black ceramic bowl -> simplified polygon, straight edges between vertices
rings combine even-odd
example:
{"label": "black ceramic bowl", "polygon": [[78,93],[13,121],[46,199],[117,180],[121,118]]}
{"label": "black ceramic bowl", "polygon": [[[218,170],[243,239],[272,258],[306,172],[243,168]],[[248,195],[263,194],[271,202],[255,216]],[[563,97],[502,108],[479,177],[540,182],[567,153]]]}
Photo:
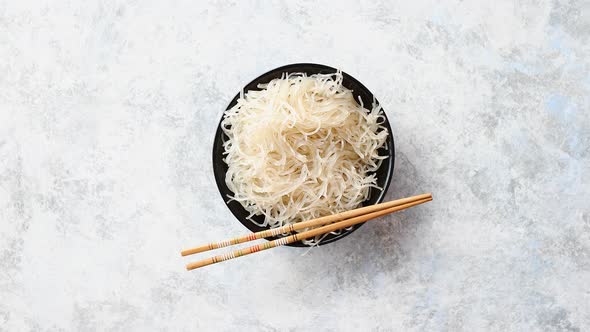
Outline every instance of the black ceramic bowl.
{"label": "black ceramic bowl", "polygon": [[[268,229],[257,225],[246,218],[249,214],[239,203],[228,198],[232,193],[225,184],[225,178],[228,167],[223,160],[224,154],[223,142],[227,140],[227,136],[223,132],[220,121],[217,129],[213,147],[213,166],[216,182],[223,199],[230,210],[238,220],[252,232],[262,231]],[[380,167],[376,172],[377,184],[383,191],[371,189],[369,198],[362,205],[370,205],[382,202],[389,186],[392,176],[394,164],[394,143],[392,131],[386,116],[384,125],[389,133],[386,144],[387,148],[380,151],[381,156],[386,154],[390,157],[385,159]],[[273,79],[279,78],[285,73],[327,74],[336,72],[336,69],[325,65],[306,63],[288,65],[274,69],[258,77],[244,87],[242,91],[259,90],[257,85],[269,82]],[[373,94],[363,85],[353,77],[343,72],[343,85],[352,91],[356,99],[361,98],[366,107],[372,105],[374,98]],[[339,234],[329,234],[320,243],[326,244],[347,236],[363,224],[359,224],[347,231],[343,231]],[[236,104],[240,94],[238,93],[230,102],[227,109],[231,108]],[[300,241],[288,246],[305,247]],[[253,216],[256,221],[260,222],[264,219],[259,216]],[[275,238],[266,238],[270,241]]]}

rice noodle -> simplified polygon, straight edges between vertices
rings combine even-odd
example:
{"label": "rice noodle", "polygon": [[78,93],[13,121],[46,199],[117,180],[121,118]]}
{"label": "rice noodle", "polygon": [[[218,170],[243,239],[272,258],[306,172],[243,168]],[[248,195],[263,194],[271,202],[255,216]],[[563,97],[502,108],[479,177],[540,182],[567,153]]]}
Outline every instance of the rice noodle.
{"label": "rice noodle", "polygon": [[226,184],[233,193],[233,199],[239,202],[251,215],[264,215],[262,226],[279,227],[289,223],[307,220],[356,208],[369,197],[370,188],[378,189],[374,173],[387,156],[380,156],[377,150],[385,145],[388,132],[382,124],[384,120],[380,106],[375,103],[370,111],[355,101],[352,91],[342,86],[342,74],[338,72],[334,74],[308,76],[298,73],[285,75],[266,84],[259,85],[260,91],[252,90],[242,93],[236,105],[225,112],[222,127],[229,139],[224,142],[225,158],[227,165]]}

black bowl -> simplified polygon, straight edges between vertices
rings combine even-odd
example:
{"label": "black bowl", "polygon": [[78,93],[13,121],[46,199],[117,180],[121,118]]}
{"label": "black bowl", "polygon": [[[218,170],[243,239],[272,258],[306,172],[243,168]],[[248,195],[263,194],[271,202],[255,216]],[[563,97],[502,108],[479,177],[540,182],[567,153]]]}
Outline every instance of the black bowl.
{"label": "black bowl", "polygon": [[[222,197],[229,209],[240,222],[252,232],[258,232],[268,229],[268,227],[261,227],[247,219],[248,213],[239,202],[232,201],[227,197],[233,193],[226,187],[225,178],[228,167],[223,160],[223,143],[227,138],[222,129],[220,119],[213,146],[213,166],[216,182]],[[382,191],[371,189],[369,199],[363,202],[364,206],[378,203],[383,201],[391,180],[394,166],[394,143],[392,131],[386,116],[384,125],[389,133],[386,143],[387,147],[378,152],[382,155],[388,154],[389,158],[385,159],[380,168],[376,171],[377,185],[383,189]],[[335,68],[319,64],[305,63],[298,63],[277,68],[261,75],[245,86],[242,91],[259,90],[257,85],[269,82],[273,79],[280,78],[285,73],[329,74],[337,72]],[[344,86],[352,91],[356,99],[361,98],[366,108],[373,104],[374,96],[367,88],[354,78],[342,71]],[[343,231],[338,234],[329,234],[322,240],[321,245],[333,242],[351,233],[363,224],[359,224],[347,231]],[[238,93],[229,104],[227,109],[232,108],[237,102],[241,93]],[[305,247],[304,243],[299,242],[288,245],[296,247]],[[253,217],[257,222],[262,222],[263,218],[258,215]],[[274,237],[266,240],[274,240]]]}

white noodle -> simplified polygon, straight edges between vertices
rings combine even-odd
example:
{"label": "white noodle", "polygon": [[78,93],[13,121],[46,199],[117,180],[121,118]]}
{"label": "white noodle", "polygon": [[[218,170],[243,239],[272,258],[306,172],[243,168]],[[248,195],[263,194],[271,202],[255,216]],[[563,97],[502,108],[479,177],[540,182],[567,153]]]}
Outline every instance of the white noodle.
{"label": "white noodle", "polygon": [[356,208],[369,197],[370,187],[378,189],[375,175],[371,173],[377,170],[386,156],[378,156],[378,149],[384,147],[388,133],[384,126],[380,106],[374,105],[369,111],[355,101],[352,91],[342,86],[342,73],[327,75],[290,74],[258,86],[263,90],[242,92],[236,105],[225,112],[222,127],[229,139],[224,144],[227,165],[226,184],[234,194],[232,198],[240,203],[251,215],[261,215],[265,217],[261,226],[279,227],[289,223],[307,220]]}

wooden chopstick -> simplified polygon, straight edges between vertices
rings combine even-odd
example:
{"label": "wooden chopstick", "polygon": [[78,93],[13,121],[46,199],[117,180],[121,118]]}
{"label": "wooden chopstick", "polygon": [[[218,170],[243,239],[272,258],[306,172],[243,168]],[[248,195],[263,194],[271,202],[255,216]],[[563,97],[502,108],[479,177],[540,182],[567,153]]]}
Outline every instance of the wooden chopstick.
{"label": "wooden chopstick", "polygon": [[334,231],[352,226],[388,214],[430,201],[432,200],[432,197],[421,199],[418,200],[362,215],[324,226],[300,233],[295,234],[261,244],[238,250],[191,263],[186,266],[187,270],[191,270],[224,261],[247,255],[264,250],[296,242]]}
{"label": "wooden chopstick", "polygon": [[377,211],[415,201],[421,199],[432,198],[431,193],[429,193],[391,201],[379,204],[364,207],[332,215],[293,224],[277,228],[249,234],[231,239],[218,242],[212,243],[189,249],[183,250],[180,255],[185,256],[242,243],[286,233],[291,233],[295,231],[307,228],[319,226]]}

